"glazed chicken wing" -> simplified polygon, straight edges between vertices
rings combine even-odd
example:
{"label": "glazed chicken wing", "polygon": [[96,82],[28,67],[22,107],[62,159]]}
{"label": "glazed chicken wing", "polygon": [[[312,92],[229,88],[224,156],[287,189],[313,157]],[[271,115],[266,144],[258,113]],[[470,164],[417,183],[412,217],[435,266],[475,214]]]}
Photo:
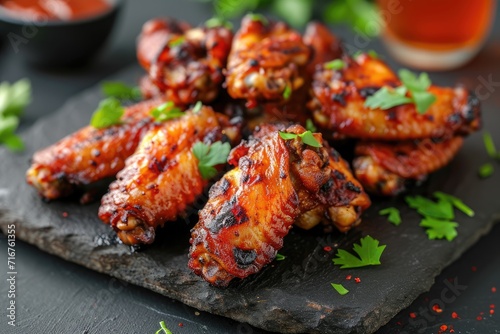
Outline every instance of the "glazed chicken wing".
{"label": "glazed chicken wing", "polygon": [[231,124],[226,116],[217,114],[209,107],[202,107],[199,112],[188,111],[184,116],[164,123],[148,132],[144,137],[135,153],[126,160],[125,168],[117,174],[117,179],[109,186],[109,191],[102,199],[99,215],[100,219],[114,228],[123,243],[131,245],[141,243],[149,244],[154,241],[156,228],[163,225],[167,221],[173,221],[201,194],[208,181],[203,179],[198,167],[198,161],[192,151],[194,143],[203,142],[207,145],[217,141],[229,139],[234,140],[238,139],[239,132],[236,126]]}
{"label": "glazed chicken wing", "polygon": [[305,84],[304,68],[310,57],[310,50],[303,42],[300,35],[282,22],[268,22],[265,18],[251,14],[244,17],[240,30],[236,33],[228,60],[226,76],[226,84],[229,95],[236,99],[244,99],[248,101],[247,105],[251,108],[256,106],[257,102],[264,101],[282,102],[288,99],[298,89]]}
{"label": "glazed chicken wing", "polygon": [[463,142],[463,137],[454,137],[447,140],[437,142],[430,139],[392,143],[380,142],[361,142],[357,144],[355,151],[356,157],[353,162],[355,174],[357,178],[363,185],[367,191],[377,194],[391,196],[405,191],[407,184],[425,179],[427,175],[441,168],[449,163],[453,158],[461,147]]}
{"label": "glazed chicken wing", "polygon": [[164,102],[160,98],[135,104],[126,108],[121,124],[102,129],[98,129],[91,126],[87,126],[76,132],[62,139],[57,143],[35,153],[32,159],[32,164],[26,175],[28,183],[37,189],[42,197],[51,200],[70,195],[78,185],[87,185],[108,177],[112,177],[123,168],[125,159],[133,153],[143,135],[155,125],[150,114],[150,110]]}
{"label": "glazed chicken wing", "polygon": [[[326,147],[316,148],[305,144],[299,139],[283,140],[274,127],[265,128],[248,142],[243,142],[232,151],[227,161],[236,167],[227,173],[210,190],[208,204],[199,212],[199,221],[192,231],[189,267],[196,273],[212,284],[218,286],[227,286],[234,277],[244,278],[259,271],[264,266],[272,261],[283,244],[283,239],[295,222],[301,219],[304,226],[317,224],[321,220],[329,220],[333,217],[343,231],[358,223],[361,212],[370,205],[370,201],[360,185],[353,177],[337,153]],[[297,125],[288,128],[285,132],[300,134],[306,130]],[[322,139],[320,134],[314,134],[317,141],[321,143]],[[345,208],[345,212],[339,208]]]}
{"label": "glazed chicken wing", "polygon": [[[198,101],[209,102],[216,98],[223,80],[222,70],[225,66],[230,49],[233,36],[231,30],[223,26],[191,28],[187,24],[169,20],[160,20],[156,19],[145,24],[138,42],[138,58],[143,67],[147,70],[151,81],[166,98],[178,105],[189,105]],[[144,93],[149,96],[154,90],[143,81],[142,87],[148,88]]]}
{"label": "glazed chicken wing", "polygon": [[308,104],[313,113],[315,122],[323,128],[334,132],[334,136],[338,138],[346,137],[379,140],[401,140],[431,138],[449,138],[456,135],[466,135],[478,129],[480,125],[480,113],[479,100],[470,92],[461,87],[451,88],[432,86],[428,90],[438,98],[424,114],[419,114],[413,103],[400,105],[386,110],[369,108],[364,106],[365,100],[383,86],[397,87],[401,84],[395,74],[380,60],[364,54],[352,59],[348,57],[343,58],[346,65],[344,69],[338,70],[322,68],[317,71],[312,86],[313,100]]}

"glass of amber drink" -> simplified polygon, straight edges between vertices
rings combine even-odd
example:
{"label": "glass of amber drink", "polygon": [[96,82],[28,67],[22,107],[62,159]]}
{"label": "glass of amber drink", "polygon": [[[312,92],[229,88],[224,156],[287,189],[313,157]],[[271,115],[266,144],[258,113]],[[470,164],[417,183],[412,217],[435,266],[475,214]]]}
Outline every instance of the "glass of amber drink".
{"label": "glass of amber drink", "polygon": [[493,21],[497,0],[378,0],[381,15],[385,24],[383,35],[383,39],[390,53],[400,62],[413,67],[426,70],[446,70],[455,68],[464,64],[476,55],[481,48],[487,36]]}

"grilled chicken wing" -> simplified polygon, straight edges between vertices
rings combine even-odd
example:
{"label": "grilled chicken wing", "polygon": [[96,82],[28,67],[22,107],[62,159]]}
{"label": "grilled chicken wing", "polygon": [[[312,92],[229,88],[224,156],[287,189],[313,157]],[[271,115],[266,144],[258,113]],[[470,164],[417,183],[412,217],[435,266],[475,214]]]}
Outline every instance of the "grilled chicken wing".
{"label": "grilled chicken wing", "polygon": [[[225,66],[230,49],[233,36],[231,30],[223,26],[194,28],[190,29],[187,24],[169,20],[153,20],[145,24],[138,43],[138,57],[140,62],[147,71],[152,82],[167,99],[179,105],[188,105],[198,101],[209,102],[216,98],[223,80],[222,70]],[[143,93],[147,94],[152,93],[150,88]],[[147,84],[142,86],[148,88]]]}
{"label": "grilled chicken wing", "polygon": [[[228,162],[236,167],[227,173],[210,190],[208,203],[199,213],[200,220],[192,231],[189,267],[196,273],[212,284],[219,286],[227,286],[234,277],[243,278],[257,272],[274,259],[278,250],[282,247],[284,237],[297,220],[302,220],[305,226],[309,218],[312,225],[320,219],[339,219],[333,223],[341,222],[340,228],[345,231],[352,225],[358,223],[361,212],[370,205],[369,199],[359,184],[348,171],[347,166],[335,152],[327,147],[317,148],[306,145],[299,139],[283,140],[274,127],[265,128],[248,142],[244,142],[231,151]],[[303,133],[305,129],[297,125],[285,130],[290,133]],[[322,142],[321,134],[313,134],[318,141]],[[346,213],[340,208],[345,208]]]}
{"label": "grilled chicken wing", "polygon": [[258,101],[284,102],[298,89],[304,85],[304,68],[310,57],[310,50],[303,42],[300,35],[282,22],[269,22],[260,17],[251,14],[244,17],[240,30],[236,33],[228,60],[226,76],[226,84],[229,95],[237,99],[244,99],[248,101],[247,105],[251,108],[256,107]]}
{"label": "grilled chicken wing", "polygon": [[175,220],[202,192],[208,181],[203,179],[198,168],[198,161],[191,150],[195,143],[200,141],[208,144],[229,138],[234,140],[238,139],[239,132],[236,126],[231,124],[226,116],[217,114],[209,107],[202,107],[199,112],[188,111],[183,117],[166,122],[148,132],[144,137],[135,153],[126,160],[125,168],[117,174],[117,179],[109,186],[109,191],[102,199],[99,215],[100,219],[114,228],[122,242],[129,245],[141,243],[149,244],[154,241],[156,228],[163,225],[167,221]]}
{"label": "grilled chicken wing", "polygon": [[404,191],[408,183],[425,179],[427,175],[441,168],[449,163],[462,146],[463,141],[463,137],[454,137],[447,140],[436,142],[430,139],[426,139],[419,141],[411,141],[395,143],[375,142],[361,142],[357,144],[355,151],[356,157],[353,162],[355,174],[357,178],[363,185],[367,191],[377,194],[390,196],[395,195]]}
{"label": "grilled chicken wing", "polygon": [[35,153],[32,160],[32,164],[26,175],[28,183],[37,189],[42,197],[51,200],[70,195],[78,185],[86,185],[114,175],[123,168],[125,159],[133,153],[144,133],[154,126],[153,120],[150,116],[150,110],[164,102],[160,98],[135,104],[126,108],[121,124],[102,129],[98,129],[91,126],[87,126],[76,132],[62,139],[57,143]]}
{"label": "grilled chicken wing", "polygon": [[382,61],[363,54],[354,59],[344,57],[346,68],[339,70],[327,69],[323,68],[316,72],[312,87],[313,99],[308,105],[313,112],[315,122],[324,128],[333,131],[336,137],[349,137],[378,140],[401,140],[431,138],[449,138],[456,135],[466,135],[478,129],[480,125],[480,113],[479,100],[470,92],[461,87],[449,88],[431,86],[429,91],[435,94],[437,99],[425,114],[418,114],[414,104],[406,104],[394,107],[387,110],[375,109],[370,109],[364,106],[365,99],[383,86],[395,87],[400,85],[399,79],[395,75]]}

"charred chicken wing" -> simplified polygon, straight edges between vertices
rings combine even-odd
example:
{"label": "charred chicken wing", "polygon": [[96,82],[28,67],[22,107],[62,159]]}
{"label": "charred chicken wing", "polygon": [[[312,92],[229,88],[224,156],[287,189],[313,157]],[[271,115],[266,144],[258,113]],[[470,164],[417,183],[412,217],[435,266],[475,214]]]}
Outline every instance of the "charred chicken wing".
{"label": "charred chicken wing", "polygon": [[292,96],[293,92],[303,86],[305,82],[305,68],[310,56],[310,50],[303,42],[301,36],[283,22],[270,22],[260,16],[251,14],[244,17],[240,30],[236,33],[228,60],[226,76],[226,84],[229,95],[236,99],[244,99],[248,101],[247,105],[251,108],[255,107],[259,101],[274,102],[283,102]]}
{"label": "charred chicken wing", "polygon": [[[299,138],[284,141],[274,127],[262,130],[248,142],[243,142],[232,151],[227,162],[236,167],[227,173],[210,190],[208,204],[199,212],[199,221],[192,231],[189,267],[195,272],[213,285],[227,286],[234,277],[244,278],[259,271],[264,266],[272,261],[283,244],[283,239],[295,222],[302,221],[304,226],[317,224],[321,220],[332,220],[344,231],[359,221],[360,213],[370,205],[370,201],[360,185],[352,176],[346,165],[334,150],[324,147],[317,148],[304,144]],[[305,129],[298,125],[287,128],[287,133],[303,134]],[[314,134],[315,139],[321,144],[322,139],[320,134]]]}
{"label": "charred chicken wing", "polygon": [[312,85],[313,100],[308,104],[313,113],[315,122],[325,129],[332,130],[337,138],[347,137],[378,140],[402,140],[431,138],[450,138],[456,135],[466,135],[478,129],[480,125],[480,115],[479,100],[470,92],[461,87],[450,88],[431,86],[429,91],[435,95],[437,99],[424,114],[419,114],[414,104],[409,103],[393,107],[387,110],[369,108],[364,106],[366,98],[372,95],[383,86],[396,87],[402,84],[389,67],[379,59],[363,54],[354,59],[347,57],[342,58],[347,66],[339,70],[323,68],[317,71]]}
{"label": "charred chicken wing", "polygon": [[[223,26],[191,28],[186,24],[170,20],[153,20],[145,24],[138,43],[138,58],[143,67],[147,70],[151,81],[167,99],[178,105],[188,105],[198,101],[209,102],[216,98],[223,80],[222,70],[225,66],[230,49],[233,36],[231,30]],[[151,94],[153,90],[143,81],[142,87],[148,88],[145,95]]]}
{"label": "charred chicken wing", "polygon": [[143,135],[155,125],[150,114],[150,110],[164,102],[160,99],[156,99],[138,103],[126,108],[121,124],[102,129],[98,129],[91,126],[87,126],[76,132],[62,139],[57,143],[35,153],[32,159],[32,164],[26,175],[28,183],[37,189],[42,197],[51,200],[70,195],[78,185],[87,185],[108,177],[112,177],[124,167],[125,159],[134,152]]}
{"label": "charred chicken wing", "polygon": [[239,133],[236,126],[231,125],[227,117],[216,113],[210,107],[202,107],[199,112],[188,111],[184,116],[164,123],[148,132],[144,137],[135,153],[126,160],[125,168],[117,174],[117,179],[109,186],[109,191],[102,199],[99,215],[100,219],[113,227],[122,241],[130,245],[142,243],[148,244],[154,241],[156,228],[163,225],[167,221],[173,221],[201,194],[208,181],[203,178],[198,168],[198,161],[192,151],[194,143],[203,142],[207,145],[217,141],[228,139],[237,139]]}
{"label": "charred chicken wing", "polygon": [[447,140],[437,142],[430,139],[426,139],[418,141],[412,141],[391,143],[383,142],[361,142],[357,144],[355,151],[356,157],[353,162],[355,174],[357,178],[363,185],[367,191],[377,194],[391,196],[405,191],[407,184],[425,179],[427,175],[441,168],[449,163],[461,147],[463,142],[463,137],[454,137]]}

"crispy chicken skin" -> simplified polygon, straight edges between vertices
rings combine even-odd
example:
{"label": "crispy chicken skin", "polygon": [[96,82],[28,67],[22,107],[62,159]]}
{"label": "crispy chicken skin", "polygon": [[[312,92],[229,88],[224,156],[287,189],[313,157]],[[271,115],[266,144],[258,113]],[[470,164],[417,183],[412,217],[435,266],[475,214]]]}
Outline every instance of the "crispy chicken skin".
{"label": "crispy chicken skin", "polygon": [[375,109],[370,109],[364,106],[365,99],[373,94],[384,85],[393,87],[400,86],[400,81],[388,66],[380,60],[373,58],[363,53],[355,59],[344,57],[346,68],[339,70],[335,70],[322,68],[317,71],[312,85],[313,100],[308,104],[313,113],[315,122],[325,129],[333,131],[336,138],[349,137],[378,140],[400,140],[451,137],[457,135],[466,135],[480,128],[480,110],[479,101],[472,93],[461,87],[451,88],[432,86],[428,90],[436,95],[437,100],[423,115],[417,112],[414,104],[406,104],[394,107],[387,110]]}
{"label": "crispy chicken skin", "polygon": [[381,142],[361,142],[357,144],[355,151],[356,157],[353,162],[355,174],[357,178],[363,185],[366,190],[372,193],[381,195],[390,196],[396,195],[406,190],[406,184],[425,179],[427,175],[441,168],[450,162],[462,146],[463,141],[463,137],[454,137],[447,140],[436,142],[430,139],[426,139],[418,141],[411,141],[391,143]]}
{"label": "crispy chicken skin", "polygon": [[144,137],[135,153],[126,160],[125,168],[117,174],[117,180],[110,185],[108,193],[102,198],[99,217],[102,221],[112,226],[123,243],[130,245],[142,243],[147,244],[154,242],[156,228],[163,225],[167,221],[173,221],[201,194],[208,181],[203,179],[198,168],[198,161],[191,150],[195,143],[200,141],[209,144],[221,140],[238,140],[239,131],[231,124],[226,116],[215,113],[211,107],[202,107],[198,114],[188,110],[184,116],[164,123],[148,132]]}
{"label": "crispy chicken skin", "polygon": [[[189,266],[195,273],[214,285],[223,287],[228,285],[234,277],[243,278],[255,273],[272,261],[283,244],[283,239],[297,219],[310,220],[314,223],[331,218],[338,219],[340,228],[345,231],[352,225],[358,223],[361,212],[370,205],[370,201],[359,184],[352,176],[338,154],[328,147],[316,148],[306,145],[299,139],[283,140],[274,126],[264,127],[247,142],[243,142],[231,151],[228,162],[236,168],[227,173],[210,189],[208,202],[199,214],[199,221],[192,231]],[[285,132],[301,134],[306,130],[302,126],[296,125],[287,128]],[[322,142],[321,134],[313,134],[318,141]],[[348,212],[345,216],[341,208],[346,208]],[[351,213],[349,208],[353,208],[355,214]],[[304,214],[314,217],[308,219]]]}
{"label": "crispy chicken skin", "polygon": [[[233,35],[230,29],[223,26],[191,28],[186,23],[169,20],[160,20],[156,19],[145,24],[141,35],[138,41],[138,57],[141,64],[147,71],[151,81],[167,99],[179,105],[188,105],[198,101],[209,102],[215,99],[224,79],[222,71],[225,66],[230,49]],[[143,92],[146,96],[150,94],[152,90],[148,89]],[[151,88],[143,82],[142,88]]]}
{"label": "crispy chicken skin", "polygon": [[160,98],[138,103],[126,108],[121,124],[102,129],[98,129],[91,126],[87,126],[52,145],[35,153],[32,159],[32,164],[26,174],[27,182],[38,190],[41,196],[48,200],[54,200],[71,194],[78,185],[87,185],[108,177],[112,177],[123,168],[125,159],[134,152],[143,135],[155,125],[150,115],[150,110],[164,102]]}
{"label": "crispy chicken skin", "polygon": [[317,67],[322,65],[323,63],[342,57],[342,51],[339,39],[335,35],[331,33],[328,27],[321,23],[317,22],[312,22],[307,25],[303,38],[305,44],[310,47],[312,54],[311,59],[307,65],[307,73],[312,79]]}
{"label": "crispy chicken skin", "polygon": [[283,22],[267,22],[250,14],[243,18],[240,30],[236,33],[228,60],[226,75],[226,85],[229,95],[234,98],[247,100],[250,108],[255,107],[259,101],[274,102],[282,102],[288,99],[284,90],[290,90],[290,95],[305,84],[304,69],[310,57],[310,49],[303,42],[300,34],[293,30]]}

